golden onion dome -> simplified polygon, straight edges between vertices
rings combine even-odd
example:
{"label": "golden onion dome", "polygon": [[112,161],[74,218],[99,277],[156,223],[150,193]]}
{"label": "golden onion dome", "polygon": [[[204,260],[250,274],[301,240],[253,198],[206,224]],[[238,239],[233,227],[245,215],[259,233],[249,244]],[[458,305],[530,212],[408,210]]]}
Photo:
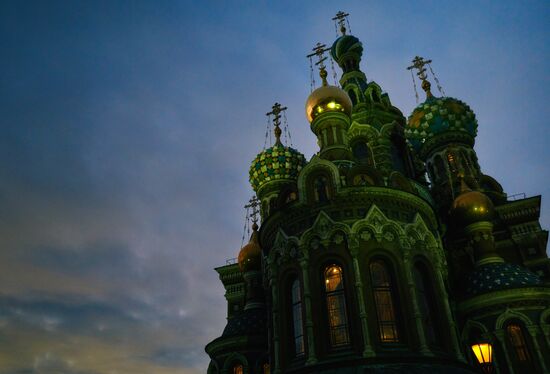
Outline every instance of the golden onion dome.
{"label": "golden onion dome", "polygon": [[350,116],[352,109],[352,102],[347,93],[339,87],[327,85],[323,85],[312,92],[309,96],[306,102],[306,116],[310,124],[319,115],[326,112],[343,112]]}
{"label": "golden onion dome", "polygon": [[492,220],[494,213],[494,207],[492,201],[484,194],[482,192],[468,190],[461,193],[454,201],[450,211],[453,221],[465,227],[474,223]]}
{"label": "golden onion dome", "polygon": [[242,247],[239,253],[238,258],[238,263],[240,268],[243,273],[252,270],[261,270],[261,259],[262,253],[261,248],[259,244],[258,233],[258,227],[256,223],[254,223],[252,229],[253,227],[253,232],[250,239],[249,243]]}

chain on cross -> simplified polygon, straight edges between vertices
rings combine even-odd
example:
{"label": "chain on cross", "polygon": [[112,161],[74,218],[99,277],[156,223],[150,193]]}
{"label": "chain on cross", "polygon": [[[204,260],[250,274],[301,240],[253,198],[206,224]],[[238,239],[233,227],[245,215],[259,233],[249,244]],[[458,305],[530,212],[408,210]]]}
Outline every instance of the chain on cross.
{"label": "chain on cross", "polygon": [[308,58],[311,60],[316,55],[319,61],[314,64],[319,67],[320,75],[323,82],[323,86],[326,86],[328,84],[326,79],[328,75],[324,61],[328,58],[323,54],[331,49],[327,48],[325,44],[318,42],[312,50],[314,52],[306,56]]}
{"label": "chain on cross", "polygon": [[287,110],[287,107],[282,107],[280,103],[276,102],[272,107],[272,111],[265,114],[269,117],[269,116],[273,115],[273,119],[274,131],[276,139],[276,144],[279,144],[281,135],[282,132],[280,128],[281,120],[281,113],[282,113]]}
{"label": "chain on cross", "polygon": [[341,31],[342,35],[346,35],[346,28],[345,26],[347,22],[347,24],[349,29],[349,22],[346,18],[350,15],[349,14],[342,11],[337,11],[336,16],[332,18],[333,22],[334,20],[336,25],[336,22],[340,28],[340,33]]}
{"label": "chain on cross", "polygon": [[260,204],[260,200],[255,196],[254,196],[248,201],[250,202],[243,207],[247,209],[249,217],[251,217],[253,224],[257,225],[258,221],[258,218],[260,214],[260,209],[259,211]]}

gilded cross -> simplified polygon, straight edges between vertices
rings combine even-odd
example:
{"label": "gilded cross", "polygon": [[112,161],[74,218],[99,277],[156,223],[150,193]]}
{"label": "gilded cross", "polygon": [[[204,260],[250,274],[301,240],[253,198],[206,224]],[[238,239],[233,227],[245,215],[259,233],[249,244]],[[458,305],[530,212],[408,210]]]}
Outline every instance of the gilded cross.
{"label": "gilded cross", "polygon": [[324,54],[326,52],[330,50],[330,48],[327,48],[325,44],[318,42],[314,48],[311,50],[314,52],[308,55],[307,54],[307,58],[312,58],[313,56],[317,56],[319,61],[314,64],[318,66],[319,66],[320,74],[321,79],[322,77],[323,82],[323,86],[329,85],[328,84],[326,78],[328,74],[325,67],[324,62],[327,58]]}
{"label": "gilded cross", "polygon": [[267,113],[266,112],[266,116],[270,116],[273,115],[274,131],[276,139],[276,144],[280,144],[280,137],[282,132],[280,128],[281,113],[288,109],[286,108],[288,107],[282,107],[280,103],[276,102],[272,107],[272,111]]}
{"label": "gilded cross", "polygon": [[260,208],[260,200],[255,196],[254,196],[248,201],[250,202],[243,207],[250,211],[250,216],[254,224],[257,225],[258,219],[258,217],[260,213],[259,206]]}
{"label": "gilded cross", "polygon": [[347,18],[349,15],[349,14],[342,11],[339,11],[335,14],[337,15],[331,19],[336,22],[337,22],[340,27],[340,32],[344,35],[346,34],[346,30],[345,23],[347,22]]}

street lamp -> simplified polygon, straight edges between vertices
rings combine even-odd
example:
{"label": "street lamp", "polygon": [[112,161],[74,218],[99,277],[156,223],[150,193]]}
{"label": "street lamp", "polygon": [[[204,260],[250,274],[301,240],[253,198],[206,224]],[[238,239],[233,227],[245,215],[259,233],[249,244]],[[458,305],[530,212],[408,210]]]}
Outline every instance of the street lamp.
{"label": "street lamp", "polygon": [[492,350],[492,345],[487,342],[480,342],[471,345],[471,348],[483,372],[487,374],[491,374],[493,372],[493,368],[492,361],[493,363]]}

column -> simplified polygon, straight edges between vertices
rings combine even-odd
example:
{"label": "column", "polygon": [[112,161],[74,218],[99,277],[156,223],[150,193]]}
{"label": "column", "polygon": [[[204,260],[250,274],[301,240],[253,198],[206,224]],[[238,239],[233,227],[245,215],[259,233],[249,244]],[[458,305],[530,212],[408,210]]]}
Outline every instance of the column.
{"label": "column", "polygon": [[351,255],[352,255],[355,280],[355,288],[357,300],[359,307],[359,312],[361,323],[364,344],[363,357],[374,357],[375,353],[370,342],[370,336],[368,328],[368,322],[366,309],[363,292],[363,287],[359,263],[357,256],[359,251],[359,244],[357,239],[353,237],[350,237],[349,243]]}
{"label": "column", "polygon": [[[515,372],[513,368],[513,365],[510,359],[505,340],[504,331],[503,329],[499,329],[494,332],[494,333],[501,345],[503,354],[505,357],[508,369],[510,374],[515,374]],[[495,347],[493,347],[494,351]]]}
{"label": "column", "polygon": [[548,373],[548,369],[547,369],[545,360],[540,349],[540,346],[537,338],[538,334],[538,330],[536,326],[528,326],[527,329],[531,337],[532,337],[533,345],[537,354],[538,359],[540,363],[541,368],[544,373]]}
{"label": "column", "polygon": [[[312,318],[311,293],[309,282],[308,265],[308,257],[303,257],[300,261],[300,265],[302,272],[303,285],[304,295],[304,303],[306,315],[305,321],[307,344],[307,357],[306,364],[309,365],[315,364],[317,360],[315,352],[314,331],[313,319]],[[303,250],[302,253],[306,253]]]}

